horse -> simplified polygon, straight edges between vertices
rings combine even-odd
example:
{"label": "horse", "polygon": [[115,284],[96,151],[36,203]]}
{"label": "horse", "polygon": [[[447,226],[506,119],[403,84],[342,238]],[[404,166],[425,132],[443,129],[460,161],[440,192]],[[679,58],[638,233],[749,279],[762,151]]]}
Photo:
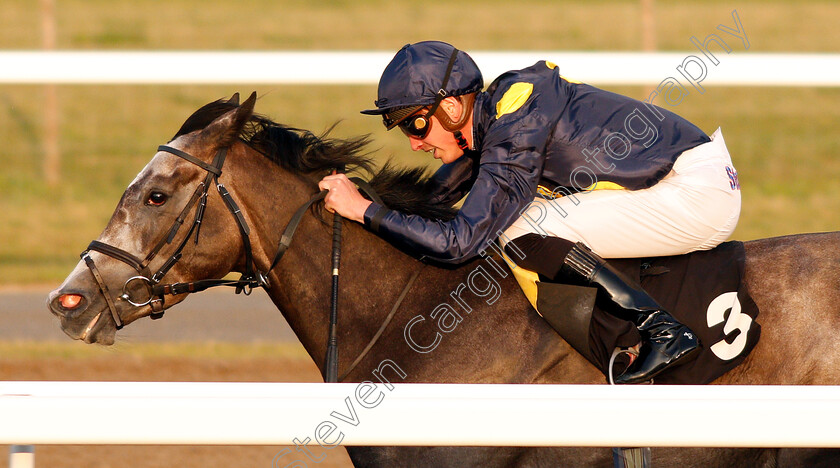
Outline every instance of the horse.
{"label": "horse", "polygon": [[[113,344],[118,329],[145,316],[157,317],[192,292],[226,283],[246,292],[255,287],[264,287],[314,362],[324,371],[330,324],[328,314],[318,313],[330,299],[332,224],[319,199],[317,181],[339,166],[371,172],[370,184],[391,208],[444,219],[454,208],[429,204],[425,169],[395,169],[390,163],[375,171],[368,136],[341,139],[284,126],[254,112],[256,92],[240,105],[238,95],[205,105],[192,114],[129,185],[100,237],[87,248],[77,266],[46,301],[67,336],[88,343]],[[456,268],[425,261],[398,249],[357,223],[345,223],[342,234],[341,276],[338,298],[342,324],[337,332],[339,380],[349,382],[528,383],[605,384],[604,375],[576,352],[533,310],[512,276],[490,252]],[[840,380],[840,340],[837,305],[840,301],[840,232],[794,235],[746,242],[746,281],[761,312],[762,338],[745,361],[712,384],[837,384]],[[346,447],[355,466],[460,466],[612,466],[612,452],[605,448],[540,447]],[[653,448],[652,463],[657,466],[836,466],[840,456],[836,451],[815,449]],[[690,424],[695,415],[672,415],[669,408],[640,408],[652,421],[616,421],[631,430],[644,430],[644,424]],[[233,271],[243,274],[240,280],[223,279]]]}

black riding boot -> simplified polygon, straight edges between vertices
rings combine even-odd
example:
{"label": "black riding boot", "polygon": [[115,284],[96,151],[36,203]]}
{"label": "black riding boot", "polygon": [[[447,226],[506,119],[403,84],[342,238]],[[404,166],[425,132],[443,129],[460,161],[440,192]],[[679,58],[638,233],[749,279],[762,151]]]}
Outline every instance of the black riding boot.
{"label": "black riding boot", "polygon": [[634,322],[643,338],[639,356],[624,372],[615,378],[616,383],[624,384],[641,383],[649,380],[679,360],[699,349],[699,342],[695,334],[686,326],[680,323],[660,306],[640,287],[581,243],[577,243],[565,258],[562,273],[567,274],[572,272],[588,281],[601,287],[622,310],[614,313],[617,317]]}

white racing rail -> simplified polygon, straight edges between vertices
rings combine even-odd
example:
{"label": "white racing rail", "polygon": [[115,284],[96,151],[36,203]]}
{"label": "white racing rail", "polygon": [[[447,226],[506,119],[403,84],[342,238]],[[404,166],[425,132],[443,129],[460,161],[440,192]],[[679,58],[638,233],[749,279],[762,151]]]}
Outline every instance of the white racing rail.
{"label": "white racing rail", "polygon": [[[235,83],[270,84],[376,84],[384,68],[393,56],[394,51],[334,51],[241,51],[0,51],[0,84],[228,84]],[[469,53],[481,68],[487,82],[509,69],[526,67],[542,59],[559,64],[561,73],[569,78],[597,85],[658,85],[670,77],[689,91],[708,86],[840,86],[840,54],[796,53],[758,53],[747,50],[733,50],[729,53],[715,49],[710,53],[715,60],[696,49],[683,52],[586,52],[552,51],[502,52],[478,51]]]}
{"label": "white racing rail", "polygon": [[[0,444],[292,445],[307,438],[326,445],[568,446],[819,447],[840,447],[840,386],[669,386],[400,384],[349,384],[112,382],[0,382]],[[680,419],[680,430],[674,431],[672,422],[648,417],[653,408],[667,408],[669,417]],[[628,425],[615,421],[637,421]]]}

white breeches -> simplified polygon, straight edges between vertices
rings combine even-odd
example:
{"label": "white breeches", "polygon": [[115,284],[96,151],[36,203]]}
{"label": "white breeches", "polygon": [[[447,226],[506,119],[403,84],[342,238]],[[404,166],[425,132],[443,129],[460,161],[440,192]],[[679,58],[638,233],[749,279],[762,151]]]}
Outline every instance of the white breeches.
{"label": "white breeches", "polygon": [[501,239],[503,243],[529,233],[536,233],[584,243],[600,256],[607,258],[647,257],[673,255],[714,248],[730,236],[737,225],[741,206],[741,197],[737,174],[719,128],[711,137],[712,141],[683,152],[676,161],[671,172],[654,186],[641,190],[593,190],[550,200],[539,195],[505,232]]}

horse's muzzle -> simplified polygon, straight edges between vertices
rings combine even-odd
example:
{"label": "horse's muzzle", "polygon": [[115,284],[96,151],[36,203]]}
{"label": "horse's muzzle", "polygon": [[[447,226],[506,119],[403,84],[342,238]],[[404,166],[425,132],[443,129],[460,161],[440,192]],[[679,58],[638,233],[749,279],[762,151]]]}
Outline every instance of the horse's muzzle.
{"label": "horse's muzzle", "polygon": [[114,340],[113,333],[109,333],[106,329],[113,328],[108,326],[108,320],[99,313],[89,313],[93,301],[83,292],[58,289],[50,293],[47,300],[48,309],[60,319],[61,329],[71,338],[89,343],[112,344]]}
{"label": "horse's muzzle", "polygon": [[72,319],[79,316],[88,308],[90,301],[82,292],[76,291],[69,291],[55,290],[49,294],[47,302],[50,310],[53,314],[61,318],[68,319]]}

